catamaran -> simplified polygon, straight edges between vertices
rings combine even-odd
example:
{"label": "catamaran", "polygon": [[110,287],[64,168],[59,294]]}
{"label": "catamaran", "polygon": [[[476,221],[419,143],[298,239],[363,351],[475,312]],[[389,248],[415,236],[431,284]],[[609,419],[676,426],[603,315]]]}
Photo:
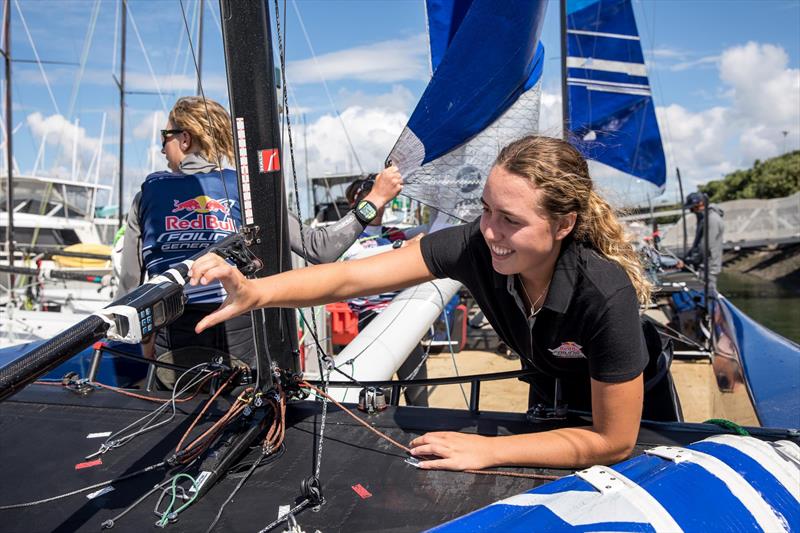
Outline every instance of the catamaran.
{"label": "catamaran", "polygon": [[[459,473],[416,469],[404,444],[425,431],[447,429],[493,435],[527,433],[590,423],[590,414],[570,411],[543,421],[522,414],[485,412],[480,408],[480,383],[488,379],[518,378],[526,372],[399,383],[344,379],[335,386],[358,389],[365,414],[337,401],[328,391],[331,376],[346,373],[319,350],[322,380],[309,383],[300,372],[294,314],[278,308],[253,312],[257,365],[247,373],[218,359],[189,368],[161,361],[136,361],[174,374],[170,393],[132,391],[73,376],[55,384],[31,382],[93,342],[105,338],[137,343],[178,316],[183,307],[182,287],[191,261],[178,265],[0,369],[0,445],[7,470],[0,480],[0,512],[6,531],[171,528],[178,530],[256,530],[393,531],[620,530],[629,531],[800,530],[800,440],[796,429],[707,424],[642,422],[633,459],[612,466],[595,466],[580,471],[534,468],[507,468]],[[425,189],[426,166],[442,159],[450,166],[452,204],[443,211],[454,220],[468,215],[492,159],[488,146],[504,144],[505,127],[498,127],[500,137],[484,137],[486,149],[460,149],[510,116],[526,130],[537,128],[516,104],[534,109],[542,57],[538,39],[546,2],[438,1],[428,1],[432,56],[438,58],[432,80],[391,158]],[[275,97],[271,23],[265,2],[256,1],[220,3],[244,222],[243,232],[213,247],[248,272],[255,270],[251,252],[264,267],[257,276],[290,269],[284,184],[281,170],[263,163],[281,145]],[[377,388],[462,382],[471,382],[469,411],[382,405]],[[473,69],[498,73],[485,87],[469,89],[470,83],[453,83]],[[606,1],[577,1],[565,14],[600,8]],[[215,391],[206,401],[193,392],[206,383]],[[610,4],[630,10],[630,1],[618,0]],[[462,173],[460,161],[478,155]]]}

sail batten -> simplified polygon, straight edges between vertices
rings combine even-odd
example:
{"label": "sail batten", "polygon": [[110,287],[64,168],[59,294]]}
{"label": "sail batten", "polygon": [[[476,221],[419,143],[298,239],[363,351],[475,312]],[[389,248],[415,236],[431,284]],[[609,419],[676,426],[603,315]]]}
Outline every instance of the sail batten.
{"label": "sail batten", "polygon": [[561,0],[566,2],[566,94],[568,114],[567,126],[578,147],[586,157],[651,183],[662,190],[666,180],[666,163],[645,62],[630,0]]}

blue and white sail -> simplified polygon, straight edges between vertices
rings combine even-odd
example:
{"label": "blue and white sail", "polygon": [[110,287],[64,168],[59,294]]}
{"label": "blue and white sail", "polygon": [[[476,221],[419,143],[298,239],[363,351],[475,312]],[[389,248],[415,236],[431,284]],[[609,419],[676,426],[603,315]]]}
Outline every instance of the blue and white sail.
{"label": "blue and white sail", "polygon": [[539,41],[547,0],[427,0],[427,11],[431,56],[432,78],[390,155],[391,161],[398,166],[406,182],[405,193],[411,197],[434,207],[449,217],[448,224],[474,219],[480,212],[480,196],[489,170],[500,149],[514,139],[537,132],[539,113],[544,50]]}
{"label": "blue and white sail", "polygon": [[666,179],[666,163],[641,45],[630,0],[561,0],[566,2],[566,77],[568,108],[568,127],[581,151],[589,158],[646,181],[663,190]]}

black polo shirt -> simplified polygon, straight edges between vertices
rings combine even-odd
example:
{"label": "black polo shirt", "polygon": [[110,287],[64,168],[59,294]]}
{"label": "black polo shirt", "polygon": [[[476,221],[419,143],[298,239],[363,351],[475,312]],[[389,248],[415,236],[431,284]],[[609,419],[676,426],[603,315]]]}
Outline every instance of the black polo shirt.
{"label": "black polo shirt", "polygon": [[[563,242],[543,308],[535,317],[530,317],[520,296],[521,286],[518,277],[499,274],[493,269],[490,252],[479,228],[480,218],[470,223],[426,235],[421,242],[422,256],[431,273],[439,278],[453,278],[467,287],[502,340],[522,357],[523,367],[536,369],[544,378],[560,378],[571,407],[589,409],[591,405],[589,378],[611,383],[628,381],[641,374],[649,360],[640,322],[637,296],[629,278],[622,268],[589,247],[569,239]],[[547,399],[551,391],[541,391],[540,398]]]}

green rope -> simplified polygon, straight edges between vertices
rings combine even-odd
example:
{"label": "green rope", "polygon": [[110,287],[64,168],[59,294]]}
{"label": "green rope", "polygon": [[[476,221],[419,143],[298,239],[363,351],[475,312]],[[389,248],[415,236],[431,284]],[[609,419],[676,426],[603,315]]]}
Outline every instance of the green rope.
{"label": "green rope", "polygon": [[[197,483],[193,477],[187,474],[182,473],[175,476],[172,480],[171,488],[172,494],[171,500],[168,506],[162,515],[161,519],[155,524],[163,528],[168,523],[170,515],[177,515],[193,503],[199,492],[197,485]],[[187,478],[192,481],[192,486],[195,490],[192,497],[185,503],[173,512],[172,509],[175,503],[177,496],[177,481],[183,477]]]}
{"label": "green rope", "polygon": [[729,430],[734,433],[741,436],[750,436],[749,432],[743,427],[730,420],[718,418],[713,418],[702,422],[708,424],[713,424],[725,429]]}

